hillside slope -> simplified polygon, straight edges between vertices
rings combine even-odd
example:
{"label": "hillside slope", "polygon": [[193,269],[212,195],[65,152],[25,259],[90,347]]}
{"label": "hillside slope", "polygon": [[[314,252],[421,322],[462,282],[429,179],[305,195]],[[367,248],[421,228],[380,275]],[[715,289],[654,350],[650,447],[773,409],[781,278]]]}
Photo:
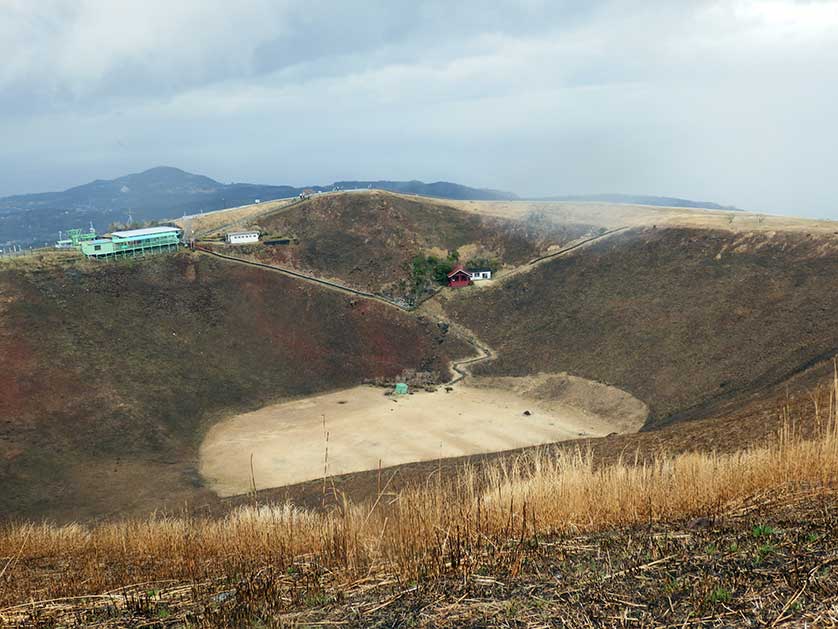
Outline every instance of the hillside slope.
{"label": "hillside slope", "polygon": [[200,489],[194,467],[196,447],[207,425],[225,414],[254,409],[270,401],[359,384],[365,379],[399,374],[405,367],[446,373],[451,355],[469,353],[469,348],[442,334],[435,325],[377,303],[355,300],[271,273],[185,253],[142,261],[97,266],[81,262],[47,267],[0,265],[0,486],[0,511],[4,516],[31,515],[77,518],[113,513],[135,513],[210,497]]}
{"label": "hillside slope", "polygon": [[300,240],[298,245],[252,249],[254,255],[261,261],[287,265],[337,279],[359,288],[402,296],[408,292],[411,277],[410,262],[414,256],[434,252],[444,257],[448,251],[458,249],[464,262],[471,257],[490,257],[507,264],[518,265],[534,257],[550,244],[561,244],[590,232],[589,226],[574,224],[560,226],[538,221],[511,221],[486,217],[450,207],[441,202],[380,192],[364,192],[322,196],[260,218],[258,226],[267,233],[280,236],[292,236]]}
{"label": "hillside slope", "polygon": [[631,231],[598,244],[577,255],[554,260],[530,274],[514,278],[497,289],[464,293],[446,303],[446,312],[469,327],[499,352],[499,360],[479,366],[476,372],[495,375],[515,375],[563,371],[622,387],[650,405],[650,428],[681,418],[701,416],[703,407],[782,380],[806,366],[838,353],[838,241],[799,234],[736,234],[710,230],[650,229]]}

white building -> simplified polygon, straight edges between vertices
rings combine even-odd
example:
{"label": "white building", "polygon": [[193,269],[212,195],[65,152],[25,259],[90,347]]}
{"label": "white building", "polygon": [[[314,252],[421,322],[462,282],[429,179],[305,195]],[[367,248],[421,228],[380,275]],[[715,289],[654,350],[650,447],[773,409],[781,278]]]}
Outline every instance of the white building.
{"label": "white building", "polygon": [[486,280],[491,279],[492,275],[491,269],[483,268],[481,269],[467,269],[466,271],[469,275],[472,281]]}
{"label": "white building", "polygon": [[259,231],[247,231],[245,232],[232,232],[226,234],[225,241],[229,244],[246,244],[259,242]]}

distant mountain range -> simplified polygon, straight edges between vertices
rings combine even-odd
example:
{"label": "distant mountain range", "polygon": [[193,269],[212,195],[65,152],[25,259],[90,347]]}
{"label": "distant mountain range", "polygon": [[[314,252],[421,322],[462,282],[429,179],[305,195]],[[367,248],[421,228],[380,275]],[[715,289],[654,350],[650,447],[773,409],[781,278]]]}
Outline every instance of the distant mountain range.
{"label": "distant mountain range", "polygon": [[725,206],[712,202],[696,201],[683,198],[642,195],[631,195],[615,193],[601,194],[577,195],[543,197],[537,200],[564,202],[591,202],[631,204],[667,207],[676,207],[734,211],[743,211],[735,206]]}
{"label": "distant mountain range", "polygon": [[[157,167],[146,171],[109,180],[98,180],[62,191],[11,196],[0,199],[0,247],[16,244],[27,246],[44,244],[56,240],[58,232],[91,224],[102,233],[114,222],[127,222],[129,215],[135,221],[161,220],[204,211],[210,211],[265,201],[296,196],[305,190],[320,192],[342,189],[376,188],[401,193],[453,199],[488,200],[518,200],[518,196],[510,192],[473,188],[450,182],[425,183],[420,181],[340,181],[330,185],[301,187],[238,183],[224,184],[207,177],[189,173],[173,167]],[[624,195],[592,195],[568,197],[550,197],[552,201],[597,201],[721,209],[729,209],[716,204],[660,197],[640,197]]]}
{"label": "distant mountain range", "polygon": [[91,223],[100,231],[106,230],[112,222],[126,222],[130,215],[134,221],[160,220],[203,211],[210,211],[264,201],[297,196],[304,190],[329,191],[336,189],[377,188],[396,192],[455,199],[506,200],[517,198],[514,194],[500,191],[478,189],[447,182],[426,183],[419,181],[343,181],[324,186],[320,185],[302,187],[265,185],[242,183],[223,184],[208,177],[192,174],[173,167],[157,167],[146,171],[109,180],[98,180],[62,191],[11,196],[0,199],[0,247],[13,243],[41,245],[57,238],[58,231],[78,227],[86,227]]}

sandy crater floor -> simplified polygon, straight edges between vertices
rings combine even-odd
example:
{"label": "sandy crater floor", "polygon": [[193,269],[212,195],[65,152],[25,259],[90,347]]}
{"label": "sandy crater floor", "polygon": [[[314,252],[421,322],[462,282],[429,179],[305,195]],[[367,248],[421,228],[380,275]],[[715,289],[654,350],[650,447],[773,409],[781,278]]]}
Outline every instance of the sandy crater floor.
{"label": "sandy crater floor", "polygon": [[[278,404],[222,421],[211,429],[200,448],[200,472],[210,488],[222,496],[245,493],[251,488],[250,461],[253,456],[253,473],[257,489],[277,487],[323,477],[326,442],[324,430],[328,432],[328,475],[333,475],[372,469],[405,463],[504,450],[590,436],[602,436],[614,431],[637,430],[644,417],[645,407],[622,391],[606,388],[629,400],[630,411],[638,416],[626,417],[626,401],[621,399],[619,421],[578,407],[521,393],[532,387],[515,386],[517,379],[507,378],[486,381],[477,386],[459,384],[448,394],[442,388],[435,393],[420,391],[408,396],[384,396],[384,389],[365,386]],[[595,385],[593,394],[601,399],[605,385]]]}

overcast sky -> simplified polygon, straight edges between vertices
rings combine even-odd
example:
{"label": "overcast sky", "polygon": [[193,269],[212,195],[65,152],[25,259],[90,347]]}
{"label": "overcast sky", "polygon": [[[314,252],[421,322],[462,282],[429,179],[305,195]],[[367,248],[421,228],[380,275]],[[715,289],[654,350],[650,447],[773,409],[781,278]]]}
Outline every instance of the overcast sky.
{"label": "overcast sky", "polygon": [[168,164],[226,181],[303,185],[346,179],[399,179],[446,180],[534,195],[618,192],[679,196],[721,202],[755,210],[838,217],[838,1],[699,2],[662,0],[612,2],[541,0],[500,1],[318,0],[0,0],[0,195],[57,189]]}

